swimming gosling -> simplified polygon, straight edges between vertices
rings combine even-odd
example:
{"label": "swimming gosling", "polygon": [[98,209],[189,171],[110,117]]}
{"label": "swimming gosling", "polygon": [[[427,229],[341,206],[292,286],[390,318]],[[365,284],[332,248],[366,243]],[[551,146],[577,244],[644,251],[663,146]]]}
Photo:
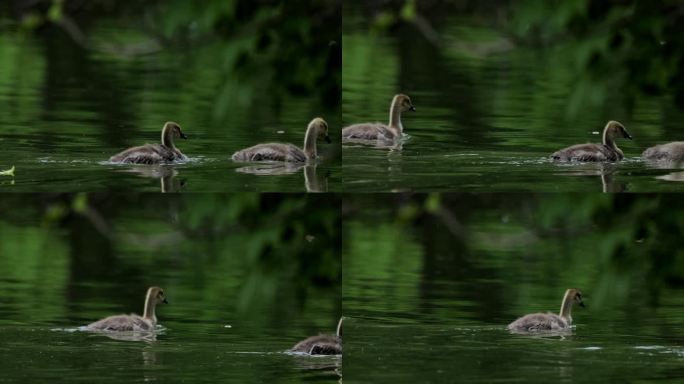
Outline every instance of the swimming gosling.
{"label": "swimming gosling", "polygon": [[356,124],[343,128],[342,133],[343,139],[370,140],[380,140],[393,141],[401,138],[403,131],[403,126],[401,122],[401,113],[407,111],[416,111],[408,95],[398,94],[393,97],[390,109],[390,115],[389,124],[385,125],[380,123],[364,123]]}
{"label": "swimming gosling", "polygon": [[232,160],[238,162],[272,161],[305,163],[318,157],[316,142],[319,137],[323,137],[328,144],[332,142],[328,134],[328,124],[322,118],[316,117],[310,122],[306,130],[303,149],[289,143],[269,143],[259,144],[235,152],[232,156]]}
{"label": "swimming gosling", "polygon": [[338,323],[336,333],[335,335],[325,334],[310,337],[296,344],[290,351],[304,353],[312,355],[338,355],[342,354],[342,349],[341,330],[344,317],[341,317]]}
{"label": "swimming gosling", "polygon": [[602,144],[595,143],[579,144],[565,148],[553,153],[550,157],[552,160],[563,161],[594,162],[607,161],[616,161],[624,159],[624,153],[616,146],[615,139],[620,137],[632,139],[622,124],[616,121],[609,121],[606,125],[603,131]]}
{"label": "swimming gosling", "polygon": [[105,331],[152,331],[155,329],[157,322],[155,311],[156,305],[161,303],[168,304],[164,291],[158,287],[150,287],[147,292],[143,315],[142,317],[136,314],[126,315],[118,315],[110,316],[93,323],[89,324],[86,328],[90,330]]}
{"label": "swimming gosling", "polygon": [[180,138],[187,139],[187,137],[182,131],[180,126],[174,122],[166,122],[162,130],[161,139],[161,144],[146,144],[142,146],[129,148],[113,156],[109,160],[110,162],[121,163],[150,164],[157,164],[170,163],[180,161],[186,161],[187,157],[176,148],[174,142],[174,138]]}
{"label": "swimming gosling", "polygon": [[678,162],[684,161],[684,142],[680,141],[681,142],[672,142],[647,148],[642,154],[642,158],[649,160],[657,161]]}
{"label": "swimming gosling", "polygon": [[572,288],[573,289],[567,289],[563,298],[559,315],[551,313],[537,313],[529,314],[519,318],[507,326],[507,330],[515,332],[563,331],[567,330],[571,327],[572,323],[571,311],[573,303],[577,303],[582,307],[584,307],[580,290]]}

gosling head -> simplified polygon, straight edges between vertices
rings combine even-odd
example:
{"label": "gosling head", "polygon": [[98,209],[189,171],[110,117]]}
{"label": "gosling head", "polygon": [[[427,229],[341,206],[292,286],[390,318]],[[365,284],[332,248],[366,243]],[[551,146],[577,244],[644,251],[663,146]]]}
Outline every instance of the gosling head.
{"label": "gosling head", "polygon": [[311,121],[310,126],[314,127],[317,133],[317,137],[323,136],[326,143],[330,144],[331,140],[329,136],[329,128],[327,123],[323,118],[317,117]]}
{"label": "gosling head", "polygon": [[165,133],[169,131],[173,138],[180,138],[187,139],[187,136],[182,132],[181,128],[177,123],[169,121],[165,123],[163,130],[164,134]]}
{"label": "gosling head", "polygon": [[580,290],[579,289],[571,288],[566,291],[566,295],[571,299],[573,300],[573,302],[584,308],[585,308],[585,306],[582,300],[582,294]]}
{"label": "gosling head", "polygon": [[624,126],[619,122],[610,120],[606,125],[604,129],[604,137],[616,138],[620,137],[632,140],[632,138],[626,130]]}
{"label": "gosling head", "polygon": [[162,304],[160,303],[168,304],[165,294],[162,288],[154,286],[155,287],[150,287],[147,294],[148,298],[152,298],[153,299],[155,304]]}
{"label": "gosling head", "polygon": [[399,106],[401,112],[409,111],[413,111],[415,112],[416,110],[412,103],[410,97],[404,94],[398,94],[394,96],[393,104]]}

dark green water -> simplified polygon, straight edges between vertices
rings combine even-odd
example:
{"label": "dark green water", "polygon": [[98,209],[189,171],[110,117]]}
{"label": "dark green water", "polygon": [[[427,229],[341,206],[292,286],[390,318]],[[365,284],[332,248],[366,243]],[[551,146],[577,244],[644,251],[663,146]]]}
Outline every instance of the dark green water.
{"label": "dark green water", "polygon": [[[45,35],[32,36],[9,29],[0,31],[0,146],[0,171],[16,166],[16,177],[0,177],[0,191],[101,191],[124,190],[147,191],[249,191],[280,192],[336,190],[340,180],[339,109],[325,106],[318,95],[286,94],[275,90],[274,80],[268,75],[247,77],[243,72],[231,71],[227,56],[237,56],[250,37],[237,38],[228,42],[210,41],[188,46],[171,47],[146,55],[129,55],[81,49],[60,30],[54,28]],[[318,147],[321,158],[316,165],[309,168],[277,165],[258,166],[233,163],[230,157],[236,150],[263,142],[290,142],[302,147],[307,123],[316,116],[322,117],[330,124],[332,145],[319,141]],[[188,136],[188,140],[178,140],[176,144],[190,159],[186,164],[164,167],[137,167],[106,164],[109,157],[128,147],[159,142],[162,125],[169,120],[178,122]],[[87,31],[92,38],[107,43],[139,43],[147,38],[142,34],[113,21],[99,23]]]}
{"label": "dark green water", "polygon": [[[684,322],[684,291],[678,282],[653,275],[665,258],[654,255],[650,238],[632,241],[632,224],[628,221],[610,231],[599,231],[596,225],[566,217],[569,226],[558,223],[544,229],[554,207],[573,205],[575,214],[564,210],[566,216],[575,216],[589,205],[610,206],[609,200],[544,196],[538,199],[509,195],[454,195],[447,200],[453,216],[425,214],[406,197],[402,199],[356,197],[345,202],[348,212],[354,212],[344,224],[343,272],[344,276],[343,312],[351,317],[345,330],[345,382],[522,382],[642,382],[656,380],[679,383],[684,376]],[[582,288],[586,308],[573,308],[574,330],[566,336],[532,337],[508,334],[506,325],[525,313],[558,311],[564,290],[570,287]],[[681,268],[671,265],[664,268],[674,275]],[[674,240],[680,236],[675,232],[664,236]],[[633,206],[649,204],[651,200],[643,199]],[[623,241],[631,246],[624,252]],[[615,246],[619,256],[611,255]]]}
{"label": "dark green water", "polygon": [[[327,277],[331,270],[335,277],[340,267],[338,250],[325,243],[335,234],[328,233],[324,218],[281,225],[275,219],[239,219],[239,226],[232,217],[254,202],[252,196],[210,197],[203,199],[163,199],[156,195],[121,198],[119,202],[104,202],[91,194],[88,205],[96,210],[83,217],[75,211],[63,216],[66,207],[46,196],[5,197],[0,222],[0,365],[3,382],[272,382],[335,382],[341,375],[342,357],[312,357],[292,355],[284,352],[305,336],[334,332],[340,314],[340,279]],[[116,340],[103,335],[77,331],[79,327],[111,314],[142,313],[145,291],[150,284],[164,287],[170,303],[156,308],[161,330],[148,339]],[[296,205],[297,198],[275,199],[277,203],[260,200],[284,217],[288,206]],[[322,218],[333,210],[323,201],[312,201]],[[315,239],[298,241],[301,227]],[[106,236],[95,228],[109,228]],[[313,253],[319,257],[314,262],[309,259]]]}
{"label": "dark green water", "polygon": [[[387,123],[392,96],[400,91],[409,95],[418,112],[404,112],[402,120],[407,139],[397,148],[379,148],[343,142],[343,180],[345,191],[356,192],[387,191],[542,191],[546,192],[657,191],[682,191],[682,170],[675,166],[648,165],[640,159],[641,152],[648,146],[681,139],[684,115],[675,105],[669,95],[660,96],[638,95],[634,103],[625,102],[620,92],[636,88],[627,78],[602,93],[604,84],[595,81],[595,90],[577,80],[590,75],[579,72],[573,61],[584,53],[581,46],[565,41],[543,48],[515,42],[506,31],[507,25],[494,18],[460,16],[456,11],[427,20],[440,39],[438,44],[430,42],[414,24],[403,23],[387,31],[373,27],[372,13],[357,5],[346,7],[343,23],[343,126],[367,121]],[[622,121],[635,140],[617,142],[627,158],[621,163],[609,165],[561,165],[550,162],[547,157],[555,151],[573,144],[601,141],[600,133],[608,120]]]}

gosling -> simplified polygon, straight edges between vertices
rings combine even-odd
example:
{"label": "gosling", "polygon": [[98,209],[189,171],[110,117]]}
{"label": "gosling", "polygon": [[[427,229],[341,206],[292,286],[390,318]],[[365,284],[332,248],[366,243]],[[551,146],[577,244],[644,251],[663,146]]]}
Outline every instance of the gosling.
{"label": "gosling", "polygon": [[289,143],[269,143],[259,144],[235,152],[232,156],[232,161],[241,162],[274,161],[282,162],[305,163],[318,158],[316,142],[319,137],[323,137],[326,143],[330,144],[331,140],[328,134],[328,125],[322,118],[317,117],[310,122],[306,130],[303,149]]}
{"label": "gosling", "polygon": [[618,161],[624,159],[624,153],[617,146],[615,142],[615,138],[623,138],[632,139],[622,124],[616,121],[609,121],[606,125],[603,131],[602,144],[595,143],[579,144],[568,147],[555,152],[550,156],[552,160],[561,161],[595,162],[610,161]]}
{"label": "gosling", "polygon": [[678,163],[684,161],[684,141],[672,142],[651,147],[646,149],[642,154],[642,158],[647,160],[673,162]]}
{"label": "gosling", "polygon": [[402,138],[403,130],[403,126],[401,122],[401,113],[407,111],[416,111],[409,97],[403,94],[398,94],[393,97],[390,109],[390,115],[389,124],[385,125],[380,123],[364,123],[356,124],[343,128],[342,133],[343,139],[360,140],[371,140],[394,141]]}
{"label": "gosling", "polygon": [[530,333],[544,331],[562,331],[570,329],[572,323],[571,310],[574,302],[585,308],[580,290],[574,289],[567,289],[563,298],[559,315],[551,313],[537,313],[529,314],[519,318],[508,325],[507,330],[514,332]]}
{"label": "gosling", "polygon": [[144,311],[142,317],[136,314],[126,315],[118,315],[110,316],[90,324],[86,327],[88,330],[101,331],[153,331],[157,323],[155,312],[156,305],[161,303],[168,304],[164,291],[158,287],[150,287],[147,292],[145,302]]}
{"label": "gosling", "polygon": [[342,342],[341,338],[342,324],[344,317],[341,317],[338,323],[336,333],[335,335],[327,334],[323,334],[310,337],[296,344],[290,351],[304,353],[311,355],[338,355],[342,354]]}
{"label": "gosling", "polygon": [[115,163],[152,164],[163,164],[181,161],[186,161],[187,157],[177,149],[174,143],[174,138],[180,138],[187,139],[187,137],[182,131],[180,126],[174,122],[166,122],[162,130],[161,139],[161,144],[146,144],[141,146],[129,148],[111,157],[109,161]]}

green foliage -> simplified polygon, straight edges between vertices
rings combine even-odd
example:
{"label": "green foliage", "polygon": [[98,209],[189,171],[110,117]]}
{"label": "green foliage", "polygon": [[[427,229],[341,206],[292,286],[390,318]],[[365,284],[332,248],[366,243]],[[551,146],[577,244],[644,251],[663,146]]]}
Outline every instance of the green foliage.
{"label": "green foliage", "polygon": [[580,0],[582,1],[558,2],[520,1],[511,8],[516,34],[528,42],[542,43],[552,49],[558,49],[559,45],[568,51],[567,58],[577,74],[578,86],[569,105],[569,112],[574,116],[589,105],[601,105],[612,94],[618,94],[628,106],[633,106],[641,94],[673,95],[678,106],[684,106],[684,86],[681,80],[684,75],[684,39],[678,31],[684,19],[677,1],[637,1],[633,2]]}
{"label": "green foliage", "polygon": [[[218,119],[224,118],[238,102],[253,101],[266,91],[276,101],[299,96],[317,96],[323,106],[333,109],[339,106],[341,91],[341,41],[339,24],[341,3],[335,0],[320,0],[301,2],[259,2],[243,0],[216,0],[199,2],[184,0],[114,3],[109,0],[91,1],[86,7],[74,0],[50,0],[49,5],[20,2],[18,20],[25,31],[39,33],[45,28],[56,26],[64,28],[75,41],[89,49],[126,55],[142,47],[144,53],[161,43],[166,51],[182,50],[200,45],[211,46],[214,53],[222,56],[223,83],[218,85],[219,91],[216,104],[215,114]],[[139,47],[135,44],[120,46],[107,41],[101,42],[94,33],[99,20],[110,21],[118,19],[127,20],[125,24],[146,33],[148,37]]]}
{"label": "green foliage", "polygon": [[[607,105],[619,103],[630,112],[644,96],[653,95],[671,97],[679,108],[684,107],[684,39],[679,30],[684,21],[680,2],[676,0],[640,1],[607,0],[549,1],[524,0],[510,1],[501,0],[485,1],[423,1],[396,0],[370,4],[355,3],[355,11],[364,15],[363,19],[371,30],[392,34],[398,33],[398,25],[413,24],[415,29],[412,33],[422,34],[430,41],[436,41],[431,35],[437,35],[445,47],[456,44],[459,55],[468,55],[472,50],[485,51],[494,45],[483,42],[471,46],[463,41],[464,36],[454,36],[450,32],[461,17],[470,25],[479,25],[494,29],[510,40],[513,49],[522,50],[532,48],[550,58],[556,58],[549,70],[550,74],[542,73],[547,88],[555,88],[559,79],[551,77],[560,73],[571,73],[572,92],[565,105],[567,118],[576,119],[591,109],[608,109]],[[404,33],[402,45],[409,44]]]}
{"label": "green foliage", "polygon": [[[666,289],[684,286],[684,250],[681,246],[681,235],[684,231],[684,207],[676,195],[624,195],[568,194],[523,196],[514,194],[476,195],[449,194],[445,195],[409,195],[389,200],[384,196],[355,197],[346,203],[349,211],[366,212],[368,207],[382,207],[381,216],[372,218],[362,213],[348,219],[362,228],[368,227],[370,222],[396,224],[396,229],[387,232],[395,236],[401,232],[414,238],[426,248],[420,256],[427,265],[435,258],[453,257],[459,268],[471,268],[482,260],[495,265],[502,278],[553,279],[553,284],[579,286],[590,292],[595,305],[606,305],[613,300],[627,304],[636,290],[646,291],[651,305],[657,305]],[[363,237],[375,238],[377,243],[397,243],[393,238],[378,239],[378,231]],[[359,234],[354,232],[347,238],[352,250]],[[360,257],[355,252],[351,257]]]}
{"label": "green foliage", "polygon": [[[194,281],[184,281],[183,285],[198,285],[196,295],[202,294],[218,308],[224,308],[241,313],[267,311],[276,312],[303,307],[314,289],[340,293],[341,281],[339,215],[339,198],[333,195],[211,194],[160,197],[156,195],[126,195],[82,194],[18,196],[0,201],[1,224],[10,228],[29,227],[39,244],[47,242],[41,236],[55,242],[69,260],[64,265],[73,265],[76,272],[61,269],[52,271],[54,277],[67,284],[82,284],[94,281],[104,282],[121,280],[130,282],[131,290],[142,290],[149,281],[172,284],[168,276],[193,276]],[[0,236],[1,242],[12,249],[13,255],[32,264],[40,264],[42,253],[13,242],[11,234],[15,231],[7,231],[7,237]],[[236,288],[237,294],[228,301],[222,294]],[[60,233],[65,234],[63,238],[53,236]]]}

